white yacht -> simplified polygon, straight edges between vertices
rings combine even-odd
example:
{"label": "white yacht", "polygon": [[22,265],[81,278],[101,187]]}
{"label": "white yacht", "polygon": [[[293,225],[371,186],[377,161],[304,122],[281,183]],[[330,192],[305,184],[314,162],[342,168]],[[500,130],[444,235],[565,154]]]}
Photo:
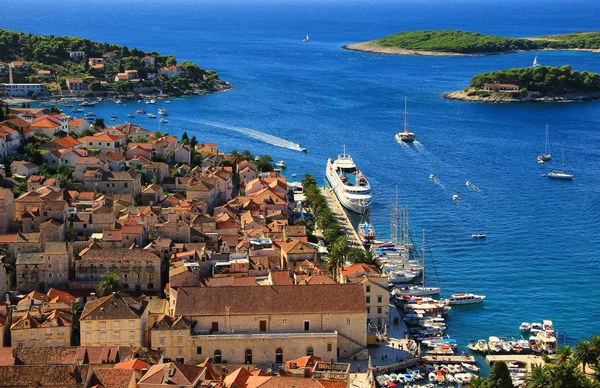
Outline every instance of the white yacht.
{"label": "white yacht", "polygon": [[167,116],[169,115],[168,111],[164,108],[159,108],[158,110],[158,114],[161,115]]}
{"label": "white yacht", "polygon": [[398,132],[395,136],[397,142],[400,143],[413,143],[416,139],[415,134],[411,132],[408,131],[407,126],[407,121],[406,117],[407,113],[406,108],[407,101],[405,96],[404,124],[402,132]]}
{"label": "white yacht", "polygon": [[276,166],[281,169],[286,168],[286,164],[284,160],[281,160],[277,162]]}
{"label": "white yacht", "polygon": [[493,353],[498,353],[502,351],[502,342],[499,338],[494,336],[490,336],[488,342],[488,347],[490,352]]}
{"label": "white yacht", "polygon": [[468,293],[460,293],[458,294],[454,294],[449,298],[447,300],[450,305],[468,304],[472,304],[484,302],[485,296],[480,295],[476,295]]}
{"label": "white yacht", "polygon": [[338,155],[337,159],[328,158],[326,170],[326,177],[341,204],[346,208],[358,214],[363,214],[370,206],[372,196],[370,184],[359,169],[356,166],[351,156],[346,154],[344,145],[344,152],[342,156]]}
{"label": "white yacht", "polygon": [[574,175],[572,173],[568,172],[565,171],[565,159],[564,146],[563,144],[562,155],[562,166],[561,170],[557,170],[551,171],[547,174],[547,177],[551,179],[566,180],[573,180]]}

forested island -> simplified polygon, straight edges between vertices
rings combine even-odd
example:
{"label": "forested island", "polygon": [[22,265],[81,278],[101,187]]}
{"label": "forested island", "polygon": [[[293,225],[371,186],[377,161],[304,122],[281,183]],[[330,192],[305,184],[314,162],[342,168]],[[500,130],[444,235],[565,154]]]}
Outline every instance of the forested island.
{"label": "forested island", "polygon": [[445,94],[444,98],[467,101],[490,102],[512,102],[535,101],[547,102],[558,101],[570,101],[596,99],[600,99],[600,75],[585,71],[581,72],[574,70],[569,66],[556,67],[544,66],[526,68],[516,68],[480,74],[473,76],[467,89]]}
{"label": "forested island", "polygon": [[[12,70],[14,83],[43,83],[52,93],[81,91],[80,85],[88,96],[109,94],[122,95],[142,93],[151,94],[161,93],[170,95],[203,94],[227,89],[231,86],[220,79],[215,70],[206,70],[189,61],[179,63],[175,57],[161,54],[155,51],[150,52],[115,44],[97,42],[78,37],[36,35],[0,29],[0,83],[7,83],[9,79],[9,66]],[[75,88],[69,85],[68,79],[75,79],[81,81]]]}
{"label": "forested island", "polygon": [[573,50],[600,51],[600,32],[579,32],[567,34],[526,38],[515,38],[496,36],[457,30],[422,30],[398,33],[376,40],[347,45],[342,48],[357,51],[403,55],[442,55],[459,56],[495,54],[539,50]]}

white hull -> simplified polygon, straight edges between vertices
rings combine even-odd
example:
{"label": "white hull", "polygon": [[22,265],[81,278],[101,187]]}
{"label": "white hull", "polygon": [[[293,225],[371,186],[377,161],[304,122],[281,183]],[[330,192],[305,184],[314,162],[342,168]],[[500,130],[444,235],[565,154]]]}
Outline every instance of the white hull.
{"label": "white hull", "polygon": [[326,170],[326,177],[328,182],[342,206],[349,210],[362,215],[370,206],[371,198],[371,192],[369,184],[365,181],[365,185],[352,185],[344,184],[338,174],[336,165],[341,161],[353,169],[356,168],[350,157],[343,156],[345,157],[340,157],[336,160],[328,159]]}

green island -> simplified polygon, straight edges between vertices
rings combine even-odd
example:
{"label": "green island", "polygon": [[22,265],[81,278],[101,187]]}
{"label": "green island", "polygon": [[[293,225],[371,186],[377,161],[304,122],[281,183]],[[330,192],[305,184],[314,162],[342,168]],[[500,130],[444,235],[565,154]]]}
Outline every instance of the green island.
{"label": "green island", "polygon": [[445,94],[444,98],[465,101],[492,102],[507,102],[540,101],[544,102],[600,99],[600,75],[585,71],[581,72],[573,70],[569,65],[559,67],[541,66],[526,68],[518,68],[484,73],[473,76],[467,89]]}
{"label": "green island", "polygon": [[526,38],[516,38],[497,36],[458,30],[420,30],[394,34],[377,40],[357,43],[343,46],[344,49],[376,53],[404,55],[461,56],[495,54],[526,51],[551,50],[565,50],[600,51],[600,32],[578,32],[566,34]]}
{"label": "green island", "polygon": [[[231,88],[229,84],[221,80],[215,70],[206,70],[189,61],[179,63],[175,57],[168,55],[162,55],[155,51],[149,52],[121,45],[96,42],[89,39],[77,37],[36,35],[0,29],[0,83],[9,83],[9,68],[11,68],[14,83],[43,84],[48,92],[55,95],[73,95],[89,97],[102,96],[123,96],[141,94],[151,95],[160,93],[173,96],[210,93]],[[27,97],[36,97],[33,92]]]}

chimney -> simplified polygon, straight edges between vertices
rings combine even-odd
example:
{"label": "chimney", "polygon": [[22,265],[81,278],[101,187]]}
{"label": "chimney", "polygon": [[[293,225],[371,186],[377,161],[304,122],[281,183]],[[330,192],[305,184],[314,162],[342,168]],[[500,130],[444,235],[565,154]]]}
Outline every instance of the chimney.
{"label": "chimney", "polygon": [[13,67],[9,66],[9,84],[13,85],[13,77],[12,68]]}

